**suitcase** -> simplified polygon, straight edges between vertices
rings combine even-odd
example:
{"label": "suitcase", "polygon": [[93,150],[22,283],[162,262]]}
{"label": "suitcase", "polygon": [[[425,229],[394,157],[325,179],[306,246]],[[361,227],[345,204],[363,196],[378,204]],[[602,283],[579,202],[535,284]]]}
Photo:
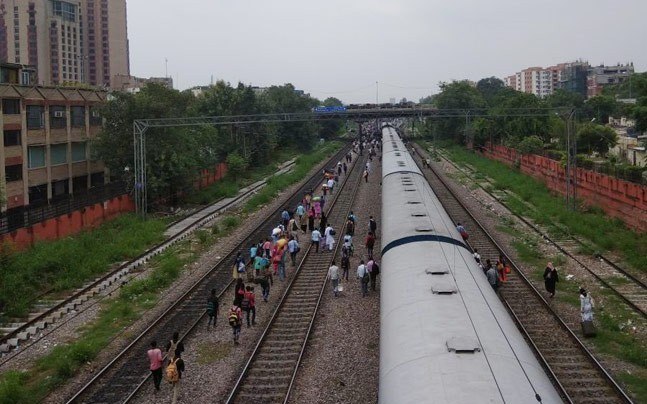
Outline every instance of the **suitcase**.
{"label": "suitcase", "polygon": [[596,336],[596,330],[593,321],[582,321],[581,324],[584,337],[592,337]]}

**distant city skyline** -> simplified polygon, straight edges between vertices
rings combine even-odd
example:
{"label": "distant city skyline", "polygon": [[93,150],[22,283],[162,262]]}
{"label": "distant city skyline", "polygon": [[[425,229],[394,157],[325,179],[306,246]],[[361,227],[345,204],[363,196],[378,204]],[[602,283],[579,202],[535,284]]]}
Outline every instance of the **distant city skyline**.
{"label": "distant city skyline", "polygon": [[438,92],[438,82],[465,79],[476,80],[492,76],[502,78],[531,66],[547,66],[582,59],[593,65],[633,62],[637,73],[647,69],[647,53],[643,52],[647,29],[641,18],[647,13],[647,2],[640,0],[620,0],[591,7],[589,0],[574,0],[567,2],[548,0],[538,6],[512,0],[459,0],[452,2],[433,0],[410,0],[399,2],[384,0],[367,0],[315,2],[280,0],[273,2],[217,2],[202,0],[157,0],[153,14],[149,2],[130,0],[128,4],[128,16],[132,74],[139,77],[164,76],[168,58],[168,72],[179,89],[209,84],[212,79],[261,86],[279,85],[288,82],[320,99],[333,95],[347,103],[375,101],[377,91],[380,102],[387,102],[390,98],[414,100]]}

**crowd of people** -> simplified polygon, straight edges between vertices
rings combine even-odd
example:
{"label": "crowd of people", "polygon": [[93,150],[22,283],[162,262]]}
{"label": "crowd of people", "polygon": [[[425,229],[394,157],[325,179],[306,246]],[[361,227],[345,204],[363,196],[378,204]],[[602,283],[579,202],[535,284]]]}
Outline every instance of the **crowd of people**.
{"label": "crowd of people", "polygon": [[[314,253],[332,253],[335,249],[337,232],[326,216],[325,207],[335,193],[341,177],[347,175],[355,155],[363,155],[364,151],[368,151],[368,160],[363,170],[363,179],[367,182],[372,169],[371,162],[380,146],[378,141],[355,141],[352,148],[334,168],[322,170],[323,181],[320,188],[309,190],[293,210],[286,206],[281,212],[279,221],[266,238],[250,245],[248,252],[238,251],[232,265],[232,276],[235,280],[234,299],[226,314],[226,320],[231,327],[234,344],[239,344],[242,326],[252,327],[256,324],[257,306],[255,287],[259,285],[263,302],[268,302],[271,288],[276,280],[283,281],[287,278],[289,268],[296,268],[302,240],[310,239]],[[176,403],[182,374],[186,370],[183,358],[184,346],[179,338],[179,333],[175,332],[165,347],[164,354],[156,341],[152,341],[147,353],[155,391],[159,391],[163,378],[171,384],[173,393],[172,403]],[[334,295],[338,296],[342,290],[341,281],[349,281],[351,259],[356,253],[353,241],[358,223],[358,217],[351,211],[341,226],[343,233],[341,251],[341,270],[333,260],[327,275],[331,282]],[[377,221],[370,215],[366,223],[367,233],[361,254],[363,258],[355,271],[363,296],[367,296],[370,290],[375,291],[380,266],[373,256],[377,233]],[[212,288],[206,302],[207,329],[215,328],[220,314],[220,304],[216,290]]]}

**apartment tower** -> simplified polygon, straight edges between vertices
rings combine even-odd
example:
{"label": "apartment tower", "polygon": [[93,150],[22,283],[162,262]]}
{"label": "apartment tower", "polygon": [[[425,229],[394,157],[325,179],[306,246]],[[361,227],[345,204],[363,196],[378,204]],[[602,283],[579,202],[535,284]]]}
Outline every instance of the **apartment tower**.
{"label": "apartment tower", "polygon": [[36,70],[36,84],[45,86],[81,83],[111,88],[115,75],[129,75],[129,65],[126,10],[126,0],[0,0],[0,62],[6,62],[33,66]]}

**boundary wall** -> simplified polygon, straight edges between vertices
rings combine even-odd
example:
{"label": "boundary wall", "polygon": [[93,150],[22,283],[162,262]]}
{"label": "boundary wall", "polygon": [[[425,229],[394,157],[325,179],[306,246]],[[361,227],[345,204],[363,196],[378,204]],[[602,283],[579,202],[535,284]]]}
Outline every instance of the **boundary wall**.
{"label": "boundary wall", "polygon": [[[78,233],[84,230],[96,227],[107,221],[117,217],[124,213],[136,211],[134,201],[129,194],[124,194],[99,203],[88,206],[63,215],[48,219],[31,226],[18,229],[0,236],[0,244],[9,243],[19,250],[25,249],[40,241],[52,241]],[[227,172],[227,167],[225,163],[219,163],[212,169],[202,170],[198,179],[195,184],[195,189],[202,189],[216,182],[224,177]]]}
{"label": "boundary wall", "polygon": [[[641,232],[647,231],[647,186],[618,179],[614,177],[588,170],[578,168],[576,173],[577,183],[577,198],[585,204],[603,209],[609,216],[620,219],[629,227]],[[552,191],[565,195],[566,191],[566,173],[560,162],[541,156],[531,154],[523,155],[514,149],[499,145],[489,148],[485,148],[481,151],[484,156],[504,163],[508,165],[513,165],[518,162],[520,170],[524,173],[542,182]]]}

